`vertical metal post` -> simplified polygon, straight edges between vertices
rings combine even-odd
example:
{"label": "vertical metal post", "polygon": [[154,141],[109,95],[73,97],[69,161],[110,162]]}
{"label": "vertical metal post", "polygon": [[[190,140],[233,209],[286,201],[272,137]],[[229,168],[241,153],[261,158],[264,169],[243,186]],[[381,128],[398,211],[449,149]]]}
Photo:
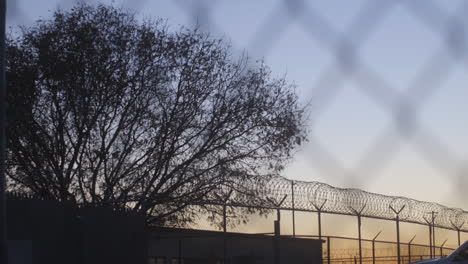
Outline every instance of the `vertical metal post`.
{"label": "vertical metal post", "polygon": [[382,231],[379,231],[374,237],[372,240],[372,254],[373,264],[375,264],[375,241],[379,235],[380,235]]}
{"label": "vertical metal post", "polygon": [[226,263],[226,256],[227,252],[226,245],[227,225],[227,207],[225,202],[223,205],[223,263]]}
{"label": "vertical metal post", "polygon": [[464,220],[462,223],[455,224],[456,223],[451,220],[452,221],[450,221],[452,225],[457,232],[458,242],[458,246],[462,245],[461,244],[460,232],[463,227],[464,223],[465,224]]}
{"label": "vertical metal post", "polygon": [[372,264],[375,264],[375,240],[372,240]]}
{"label": "vertical metal post", "polygon": [[390,204],[389,208],[394,212],[396,216],[395,221],[396,219],[396,223],[397,241],[397,250],[398,264],[401,264],[402,260],[401,261],[401,256],[400,239],[400,232],[399,223],[400,221],[399,216],[400,214],[406,206],[406,205],[401,206],[398,210],[394,208]]}
{"label": "vertical metal post", "polygon": [[358,217],[358,232],[359,248],[359,263],[362,264],[362,245],[361,228],[361,216],[360,214],[356,217]]}
{"label": "vertical metal post", "polygon": [[434,257],[432,255],[432,226],[429,222],[429,244],[430,258]]}
{"label": "vertical metal post", "polygon": [[397,237],[397,252],[398,260],[398,264],[401,264],[401,258],[400,241],[400,237],[399,220],[399,215],[397,215],[396,220]]}
{"label": "vertical metal post", "polygon": [[281,223],[280,218],[281,220],[280,210],[281,209],[277,208],[277,220],[275,222],[275,236],[279,236],[281,235],[281,231],[279,230],[281,230],[280,223]]}
{"label": "vertical metal post", "polygon": [[435,228],[435,212],[433,211],[431,212],[432,216],[432,233],[433,243],[432,241],[433,248],[434,254],[433,252],[433,257],[436,257],[436,245]]}
{"label": "vertical metal post", "polygon": [[358,234],[359,252],[359,263],[362,264],[362,244],[361,227],[361,219],[362,213],[364,210],[366,206],[366,204],[365,203],[359,211],[351,207],[350,206],[350,210],[358,217]]}
{"label": "vertical metal post", "polygon": [[292,220],[293,234],[293,238],[295,238],[295,208],[294,191],[294,181],[291,181],[292,198]]}
{"label": "vertical metal post", "polygon": [[275,201],[275,200],[268,197],[267,198],[267,199],[270,203],[276,207],[277,213],[277,220],[276,220],[274,225],[275,227],[275,236],[278,236],[279,238],[281,231],[280,233],[281,225],[281,211],[280,213],[281,206],[287,197],[287,195],[285,195],[279,202]]}
{"label": "vertical metal post", "polygon": [[227,231],[227,207],[225,203],[223,206],[223,232],[226,233]]}
{"label": "vertical metal post", "polygon": [[223,210],[223,260],[225,264],[226,262],[227,252],[226,248],[227,232],[227,207],[228,201],[231,196],[233,192],[232,188],[224,198],[220,197],[219,195],[215,193],[215,194],[218,199],[218,200],[222,202]]}
{"label": "vertical metal post", "polygon": [[6,188],[5,165],[4,161],[5,157],[6,139],[5,126],[6,128],[6,102],[7,104],[6,95],[5,68],[5,29],[6,7],[6,0],[0,0],[0,263],[7,263],[8,259],[7,252],[6,219]]}
{"label": "vertical metal post", "polygon": [[411,252],[411,244],[415,238],[416,236],[415,234],[412,239],[408,242],[408,262],[411,263],[411,257],[412,259]]}
{"label": "vertical metal post", "polygon": [[440,249],[440,256],[442,259],[443,255],[443,248],[448,239],[447,239],[441,244]]}
{"label": "vertical metal post", "polygon": [[326,198],[319,207],[314,203],[312,203],[312,204],[317,211],[318,221],[318,227],[319,239],[323,238],[322,237],[322,232],[321,217],[321,213],[324,206],[327,201]]}
{"label": "vertical metal post", "polygon": [[321,213],[322,212],[318,211],[318,232],[320,241],[322,239],[322,235],[321,222]]}
{"label": "vertical metal post", "polygon": [[331,260],[330,258],[331,254],[330,250],[331,252],[331,245],[330,238],[328,235],[327,240],[327,264],[331,264]]}
{"label": "vertical metal post", "polygon": [[408,243],[408,262],[411,263],[411,257],[412,259],[411,254],[411,243]]}

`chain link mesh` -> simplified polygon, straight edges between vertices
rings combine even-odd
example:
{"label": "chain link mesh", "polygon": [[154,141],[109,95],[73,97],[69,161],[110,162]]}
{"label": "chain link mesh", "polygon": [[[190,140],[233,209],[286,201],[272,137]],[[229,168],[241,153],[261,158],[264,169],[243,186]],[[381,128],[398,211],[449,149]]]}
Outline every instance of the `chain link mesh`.
{"label": "chain link mesh", "polygon": [[[309,1],[297,0],[283,0],[275,3],[269,14],[260,25],[253,39],[247,45],[247,50],[255,55],[260,52],[268,57],[273,47],[287,31],[288,25],[294,22],[313,41],[332,55],[332,63],[323,68],[317,80],[312,86],[310,94],[314,99],[313,114],[318,117],[328,108],[347,84],[352,83],[389,117],[392,125],[375,138],[371,146],[358,160],[353,169],[348,169],[318,137],[310,134],[307,153],[314,168],[321,174],[331,178],[344,176],[358,186],[360,182],[370,180],[380,174],[397,155],[406,143],[410,144],[420,157],[426,161],[433,170],[444,175],[454,186],[454,193],[460,196],[466,195],[467,172],[466,157],[461,156],[421,122],[420,114],[423,107],[433,97],[444,88],[444,84],[456,67],[468,69],[467,48],[467,21],[468,1],[461,1],[453,13],[443,9],[432,1],[365,1],[348,27],[341,30],[323,16]],[[319,207],[322,212],[352,215],[361,210],[363,216],[385,219],[395,219],[396,215],[391,209],[401,210],[400,217],[402,221],[426,225],[430,212],[436,212],[435,225],[443,228],[467,231],[468,212],[434,203],[420,201],[408,198],[382,195],[355,189],[342,189],[318,182],[294,181],[295,199],[294,204],[295,210],[317,211]],[[443,45],[426,59],[422,67],[414,70],[415,76],[403,91],[397,88],[363,59],[364,47],[369,38],[397,6],[403,9],[442,40]],[[202,29],[208,28],[213,32],[224,34],[213,19],[218,1],[183,1],[175,1],[175,6]],[[283,178],[274,178],[269,186],[257,186],[273,201],[279,201],[288,196],[280,208],[289,209],[293,207],[291,196],[291,181]],[[11,0],[8,4],[8,20],[10,24],[28,24],[37,18],[27,16],[25,1]],[[123,5],[142,12],[149,0],[123,1]],[[73,6],[73,0],[63,0],[56,3],[62,7]]]}

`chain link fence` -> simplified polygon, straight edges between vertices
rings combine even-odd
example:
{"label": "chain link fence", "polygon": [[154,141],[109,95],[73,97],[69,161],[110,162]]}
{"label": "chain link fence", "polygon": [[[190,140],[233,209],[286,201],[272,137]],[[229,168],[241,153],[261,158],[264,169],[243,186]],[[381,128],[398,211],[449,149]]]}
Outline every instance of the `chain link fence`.
{"label": "chain link fence", "polygon": [[[146,0],[113,2],[147,15],[152,13],[151,8],[164,15],[166,11],[177,16],[179,20],[190,23],[214,34],[233,40],[234,48],[245,49],[254,57],[263,56],[267,61],[272,57],[281,61],[281,54],[275,54],[275,47],[291,29],[292,23],[306,38],[296,41],[310,41],[330,57],[317,63],[313,80],[302,86],[302,95],[310,102],[313,115],[309,140],[302,153],[313,168],[326,179],[341,181],[356,186],[366,186],[366,182],[373,181],[386,170],[406,146],[410,147],[429,169],[442,176],[451,188],[451,193],[461,201],[466,202],[466,189],[468,185],[468,169],[466,152],[461,153],[432,127],[427,125],[422,118],[424,108],[435,98],[445,93],[450,87],[449,82],[454,72],[462,70],[462,76],[466,76],[468,65],[467,19],[468,1],[450,2],[451,8],[443,8],[443,1],[358,1],[352,4],[336,3],[336,8],[344,8],[348,5],[353,5],[357,11],[345,26],[340,26],[321,9],[319,2],[300,0],[284,0],[258,3],[242,2],[238,3],[259,13],[253,36],[246,41],[242,47],[236,47],[236,38],[243,29],[235,28],[227,31],[219,25],[220,17],[226,15],[243,17],[243,13],[234,7],[231,14],[219,14],[218,7],[226,2],[215,1],[174,1],[170,3],[156,3]],[[358,212],[364,216],[394,220],[398,214],[390,208],[402,213],[400,220],[461,231],[466,229],[467,213],[460,209],[446,207],[438,204],[393,196],[378,195],[354,189],[344,190],[317,182],[296,182],[296,202],[292,201],[290,182],[280,179],[268,187],[270,195],[279,202],[285,194],[289,196],[282,208],[308,211],[354,215]],[[350,166],[316,133],[315,121],[336,105],[334,101],[351,85],[367,98],[376,107],[372,111],[382,112],[389,121],[389,125],[372,137],[365,151],[354,155],[355,162]],[[394,81],[366,58],[373,52],[368,46],[371,39],[395,13],[395,9],[402,10],[418,24],[421,30],[430,32],[438,44],[422,57],[421,67],[409,69],[407,74],[412,77]],[[9,0],[7,15],[9,25],[31,24],[36,18],[32,1],[21,0]],[[363,241],[362,262],[374,263],[373,252],[379,263],[396,263],[396,245],[386,242],[379,242],[376,250],[372,250],[373,241]],[[437,247],[433,246],[400,244],[402,264],[429,257],[447,255],[452,248]],[[355,263],[359,253],[352,249],[332,250],[329,257],[325,247],[324,260],[336,263]],[[467,78],[461,77],[455,82],[464,92],[459,100],[468,100]],[[58,7],[67,8],[74,5],[74,0],[61,0],[47,6],[50,11]],[[434,119],[451,119],[451,111],[434,117]],[[440,214],[431,223],[430,212]],[[407,47],[417,54],[417,48],[426,49],[422,44],[420,47]],[[467,148],[465,138],[458,143]],[[297,60],[313,59],[305,55]],[[345,239],[332,237],[331,242]],[[454,122],[466,124],[466,119]],[[401,30],[410,25],[400,24]],[[466,107],[455,110],[462,113]],[[383,47],[379,53],[388,52]]]}

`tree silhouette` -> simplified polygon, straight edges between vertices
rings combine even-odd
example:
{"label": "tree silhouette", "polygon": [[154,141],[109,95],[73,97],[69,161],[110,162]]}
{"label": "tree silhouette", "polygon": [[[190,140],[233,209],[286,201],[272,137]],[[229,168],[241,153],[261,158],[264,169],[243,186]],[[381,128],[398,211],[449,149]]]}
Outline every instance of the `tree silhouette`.
{"label": "tree silhouette", "polygon": [[93,6],[82,4],[68,11],[55,11],[52,18],[39,21],[34,27],[24,28],[7,42],[8,120],[8,148],[7,159],[9,188],[56,199],[89,204],[109,204],[129,207],[148,214],[150,222],[162,223],[190,221],[203,206],[190,207],[218,197],[224,190],[235,190],[236,194],[231,199],[247,199],[258,203],[257,191],[252,186],[268,179],[260,176],[279,173],[295,146],[305,138],[303,108],[298,102],[293,86],[283,78],[273,78],[267,66],[260,62],[251,63],[245,55],[235,59],[230,53],[230,47],[225,42],[194,30],[182,29],[172,32],[160,21],[139,22],[132,13],[109,6]]}

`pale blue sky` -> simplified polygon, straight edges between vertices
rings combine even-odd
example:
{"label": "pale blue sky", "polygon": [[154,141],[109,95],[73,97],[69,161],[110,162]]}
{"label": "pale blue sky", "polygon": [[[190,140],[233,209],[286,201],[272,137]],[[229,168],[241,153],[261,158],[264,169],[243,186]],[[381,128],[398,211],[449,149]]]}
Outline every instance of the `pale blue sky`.
{"label": "pale blue sky", "polygon": [[[277,76],[286,74],[287,78],[297,84],[297,91],[302,101],[311,103],[310,133],[326,151],[334,156],[345,171],[327,161],[313,142],[304,144],[284,172],[285,176],[293,179],[325,182],[340,187],[357,187],[373,192],[409,197],[467,209],[465,191],[468,186],[467,160],[468,148],[468,102],[468,66],[467,53],[454,55],[457,59],[453,60],[440,31],[447,32],[438,26],[444,24],[448,14],[465,13],[459,5],[465,2],[464,11],[468,11],[466,1],[444,0],[435,1],[419,0],[412,1],[416,12],[397,1],[344,1],[340,0],[304,1],[305,5],[298,8],[306,12],[289,13],[283,1],[182,1],[156,0],[125,1],[112,1],[117,6],[124,6],[136,10],[141,17],[164,18],[175,30],[180,26],[190,27],[197,23],[216,37],[222,37],[232,42],[234,53],[246,50],[253,59],[263,58]],[[392,101],[392,95],[406,93],[425,67],[435,60],[442,68],[425,76],[424,80],[438,76],[438,72],[449,72],[433,95],[425,99],[417,116],[423,132],[435,136],[449,153],[445,153],[424,143],[414,147],[416,140],[401,140],[388,108],[383,103]],[[362,85],[353,78],[346,78],[340,85],[339,91],[327,104],[318,92],[327,84],[320,81],[323,76],[337,70],[334,50],[330,45],[340,36],[344,36],[353,43],[359,44],[359,61],[397,92],[390,92],[378,81],[366,86],[371,91],[385,90],[375,100],[362,91]],[[7,22],[9,26],[29,25],[36,19],[50,16],[50,12],[59,7],[66,9],[73,5],[73,0],[58,1],[10,0]],[[358,40],[360,32],[347,31],[367,3],[385,5],[378,21],[365,21],[358,29],[370,28],[370,32],[362,45]],[[358,165],[375,140],[393,134],[398,139],[364,159],[364,164]],[[391,153],[391,149],[395,150],[382,170],[367,170],[377,163],[371,158]],[[463,20],[465,40],[461,47],[467,48],[466,38],[468,19],[458,16]],[[416,85],[422,91],[438,79]],[[356,167],[363,167],[352,177],[345,172]],[[332,82],[343,75],[338,75],[327,79]],[[364,72],[365,82],[370,83],[369,76]],[[208,8],[197,8],[200,2]],[[210,17],[206,17],[204,11],[209,10]],[[365,17],[370,17],[376,12],[369,12]],[[88,1],[107,3],[111,1]],[[420,153],[435,153],[428,156]],[[319,21],[312,13],[320,16]],[[324,20],[327,27],[320,25]],[[417,12],[423,12],[420,18]]]}

